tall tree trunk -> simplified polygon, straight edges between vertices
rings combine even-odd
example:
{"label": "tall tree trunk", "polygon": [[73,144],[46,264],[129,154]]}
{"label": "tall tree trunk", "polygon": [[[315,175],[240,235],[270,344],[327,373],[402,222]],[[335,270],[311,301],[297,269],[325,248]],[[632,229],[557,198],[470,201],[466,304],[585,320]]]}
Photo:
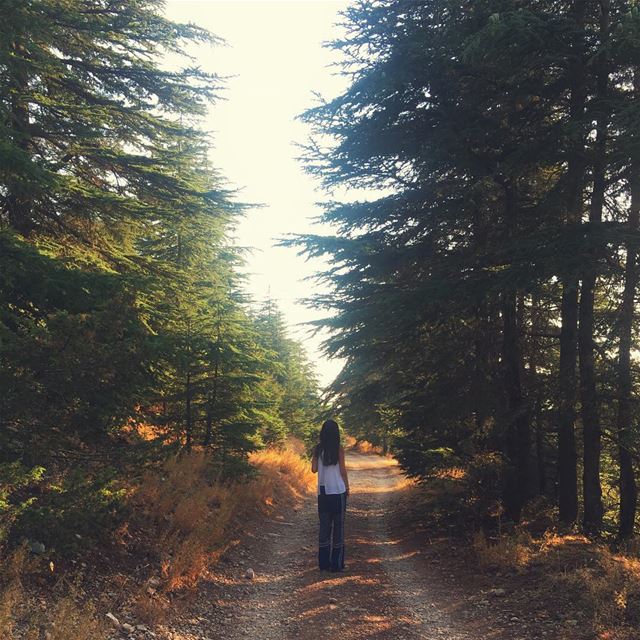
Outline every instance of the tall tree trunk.
{"label": "tall tree trunk", "polygon": [[[217,348],[214,371],[213,385],[207,403],[206,428],[205,436],[203,444],[206,447],[211,444],[213,433],[213,410],[217,402],[220,363],[219,344]],[[220,337],[218,334],[218,342]]]}
{"label": "tall tree trunk", "polygon": [[504,292],[502,308],[503,316],[503,365],[504,385],[507,402],[507,428],[505,444],[509,467],[505,480],[504,494],[506,514],[515,521],[519,520],[522,507],[531,495],[530,486],[531,453],[529,417],[522,390],[521,375],[521,353],[519,341],[519,328],[517,323],[516,296],[515,292]]}
{"label": "tall tree trunk", "polygon": [[[620,323],[618,370],[619,399],[616,425],[618,441],[620,502],[619,509],[619,535],[624,538],[633,535],[637,501],[637,490],[631,452],[633,431],[631,422],[632,418],[632,386],[631,363],[632,334],[634,318],[634,304],[638,281],[638,242],[634,235],[639,231],[640,213],[640,161],[633,159],[631,169],[630,181],[631,201],[628,220],[628,230],[629,234],[626,246],[625,282],[620,313]],[[634,77],[634,90],[637,100],[640,95],[640,70],[636,70]]]}
{"label": "tall tree trunk", "polygon": [[583,481],[584,505],[583,526],[586,533],[599,533],[602,523],[603,510],[600,477],[601,432],[595,378],[593,344],[593,313],[595,276],[590,274],[583,279],[580,302],[579,358],[580,366],[580,394],[582,410],[583,436]]}
{"label": "tall tree trunk", "polygon": [[[518,321],[518,299],[517,288],[508,286],[502,295],[503,339],[502,350],[503,380],[506,403],[506,420],[505,449],[507,464],[503,487],[506,516],[517,522],[520,517],[522,507],[530,496],[530,433],[529,416],[522,390],[522,359],[520,343],[520,329]],[[516,199],[513,185],[507,180],[504,185],[505,197],[505,214],[506,234],[510,239],[514,236],[517,228],[516,207]]]}
{"label": "tall tree trunk", "polygon": [[561,308],[560,359],[558,425],[558,485],[559,517],[564,524],[573,524],[577,518],[578,506],[577,481],[577,459],[575,433],[575,388],[577,332],[578,300],[576,278],[568,278],[564,281]]}
{"label": "tall tree trunk", "polygon": [[[498,358],[495,358],[496,345],[492,335],[492,323],[496,314],[495,303],[491,303],[489,296],[485,293],[474,303],[474,368],[473,391],[474,413],[477,433],[487,436],[487,446],[495,450],[500,447],[501,442],[495,422],[489,427],[491,417],[495,415],[495,403],[493,399],[495,395],[495,365]],[[476,206],[473,211],[473,225],[472,229],[473,239],[476,249],[480,255],[487,250],[487,225],[480,207]]]}
{"label": "tall tree trunk", "polygon": [[[558,424],[558,484],[559,516],[562,523],[569,525],[575,523],[578,514],[577,463],[575,424],[578,299],[578,274],[571,268],[563,277],[562,286],[559,377]],[[575,0],[572,10],[575,28],[579,35],[579,41],[574,50],[574,58],[569,68],[571,88],[570,109],[570,121],[576,125],[577,140],[571,144],[568,154],[566,220],[568,227],[577,227],[581,222],[583,202],[583,190],[585,170],[583,123],[586,92],[583,34],[586,4],[585,0]]]}
{"label": "tall tree trunk", "polygon": [[474,311],[475,320],[474,341],[474,371],[475,375],[474,382],[474,405],[475,403],[474,415],[476,427],[478,433],[484,433],[487,419],[487,395],[488,383],[490,375],[489,366],[489,357],[487,345],[487,310],[485,301],[483,300],[475,304]]}
{"label": "tall tree trunk", "polygon": [[185,386],[185,422],[186,446],[187,450],[190,450],[192,446],[193,433],[192,414],[192,393],[191,376],[190,372],[187,372]]}
{"label": "tall tree trunk", "polygon": [[[607,98],[609,70],[606,53],[602,51],[598,60],[597,73],[597,92],[596,96],[598,108],[593,167],[593,186],[589,216],[590,247],[588,259],[581,286],[578,341],[579,345],[580,388],[581,412],[583,428],[583,481],[584,503],[583,528],[586,532],[595,534],[601,530],[603,514],[602,492],[600,478],[601,432],[594,363],[594,301],[599,259],[601,254],[600,242],[593,243],[593,235],[598,233],[603,214],[605,191],[606,145],[609,116]],[[601,0],[600,31],[603,50],[607,45],[609,29],[609,0]]]}
{"label": "tall tree trunk", "polygon": [[530,379],[528,385],[533,395],[532,418],[535,436],[535,467],[536,480],[535,485],[537,494],[546,495],[546,471],[544,445],[544,426],[542,417],[543,395],[542,385],[539,379],[538,362],[542,346],[538,337],[542,331],[541,323],[540,300],[538,294],[533,294],[531,300],[531,334],[529,362]]}

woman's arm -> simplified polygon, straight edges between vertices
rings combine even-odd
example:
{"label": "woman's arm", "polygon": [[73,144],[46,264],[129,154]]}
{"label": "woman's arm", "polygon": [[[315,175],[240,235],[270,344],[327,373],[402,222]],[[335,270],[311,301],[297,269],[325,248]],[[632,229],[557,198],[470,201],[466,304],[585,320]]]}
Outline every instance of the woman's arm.
{"label": "woman's arm", "polygon": [[312,458],[312,464],[311,469],[313,473],[317,473],[318,471],[318,448],[316,447],[315,446],[314,451]]}
{"label": "woman's arm", "polygon": [[345,455],[344,448],[340,445],[339,454],[339,464],[340,470],[346,489],[346,494],[349,495],[350,491],[345,459]]}

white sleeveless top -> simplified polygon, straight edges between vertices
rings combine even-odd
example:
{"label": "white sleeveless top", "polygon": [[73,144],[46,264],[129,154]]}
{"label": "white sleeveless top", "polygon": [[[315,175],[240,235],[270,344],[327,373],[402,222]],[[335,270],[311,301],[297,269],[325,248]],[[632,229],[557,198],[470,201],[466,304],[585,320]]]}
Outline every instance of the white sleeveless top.
{"label": "white sleeveless top", "polygon": [[318,458],[318,496],[320,493],[320,486],[325,486],[325,494],[340,494],[346,492],[346,487],[340,471],[340,467],[339,464],[325,466],[322,461],[322,454]]}

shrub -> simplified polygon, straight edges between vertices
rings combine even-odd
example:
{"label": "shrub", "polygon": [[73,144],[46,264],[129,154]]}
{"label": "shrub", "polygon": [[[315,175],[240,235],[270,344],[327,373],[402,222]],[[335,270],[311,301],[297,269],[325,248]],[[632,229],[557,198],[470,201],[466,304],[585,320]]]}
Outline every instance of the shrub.
{"label": "shrub", "polygon": [[125,491],[119,484],[112,469],[106,469],[94,474],[80,467],[64,473],[59,479],[51,479],[41,486],[40,494],[37,499],[32,498],[15,519],[12,535],[15,539],[26,538],[44,543],[46,547],[55,549],[57,553],[67,554],[72,553],[101,536],[104,541],[108,538],[119,520],[124,504]]}
{"label": "shrub", "polygon": [[0,545],[7,539],[16,521],[35,503],[36,499],[33,495],[23,495],[24,489],[31,489],[41,482],[45,471],[43,467],[28,468],[18,462],[0,464]]}
{"label": "shrub", "polygon": [[45,626],[47,630],[46,636],[48,640],[100,640],[107,637],[106,625],[98,619],[94,607],[90,604],[81,604],[75,594],[71,593],[57,600],[54,605],[48,622]]}
{"label": "shrub", "polygon": [[532,539],[526,531],[518,531],[517,534],[501,536],[496,541],[489,541],[483,532],[478,532],[474,535],[472,544],[479,564],[482,568],[503,569],[516,569],[521,570],[527,566],[532,556]]}

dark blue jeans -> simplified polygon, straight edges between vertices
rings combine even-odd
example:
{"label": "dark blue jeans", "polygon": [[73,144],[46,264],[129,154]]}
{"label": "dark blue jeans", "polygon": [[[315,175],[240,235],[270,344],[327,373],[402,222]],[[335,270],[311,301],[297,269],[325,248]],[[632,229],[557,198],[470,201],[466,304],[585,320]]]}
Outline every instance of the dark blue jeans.
{"label": "dark blue jeans", "polygon": [[344,525],[346,506],[346,493],[338,494],[326,494],[322,485],[318,496],[319,530],[319,549],[318,558],[320,570],[341,571],[344,567],[344,553],[345,549],[344,538]]}

